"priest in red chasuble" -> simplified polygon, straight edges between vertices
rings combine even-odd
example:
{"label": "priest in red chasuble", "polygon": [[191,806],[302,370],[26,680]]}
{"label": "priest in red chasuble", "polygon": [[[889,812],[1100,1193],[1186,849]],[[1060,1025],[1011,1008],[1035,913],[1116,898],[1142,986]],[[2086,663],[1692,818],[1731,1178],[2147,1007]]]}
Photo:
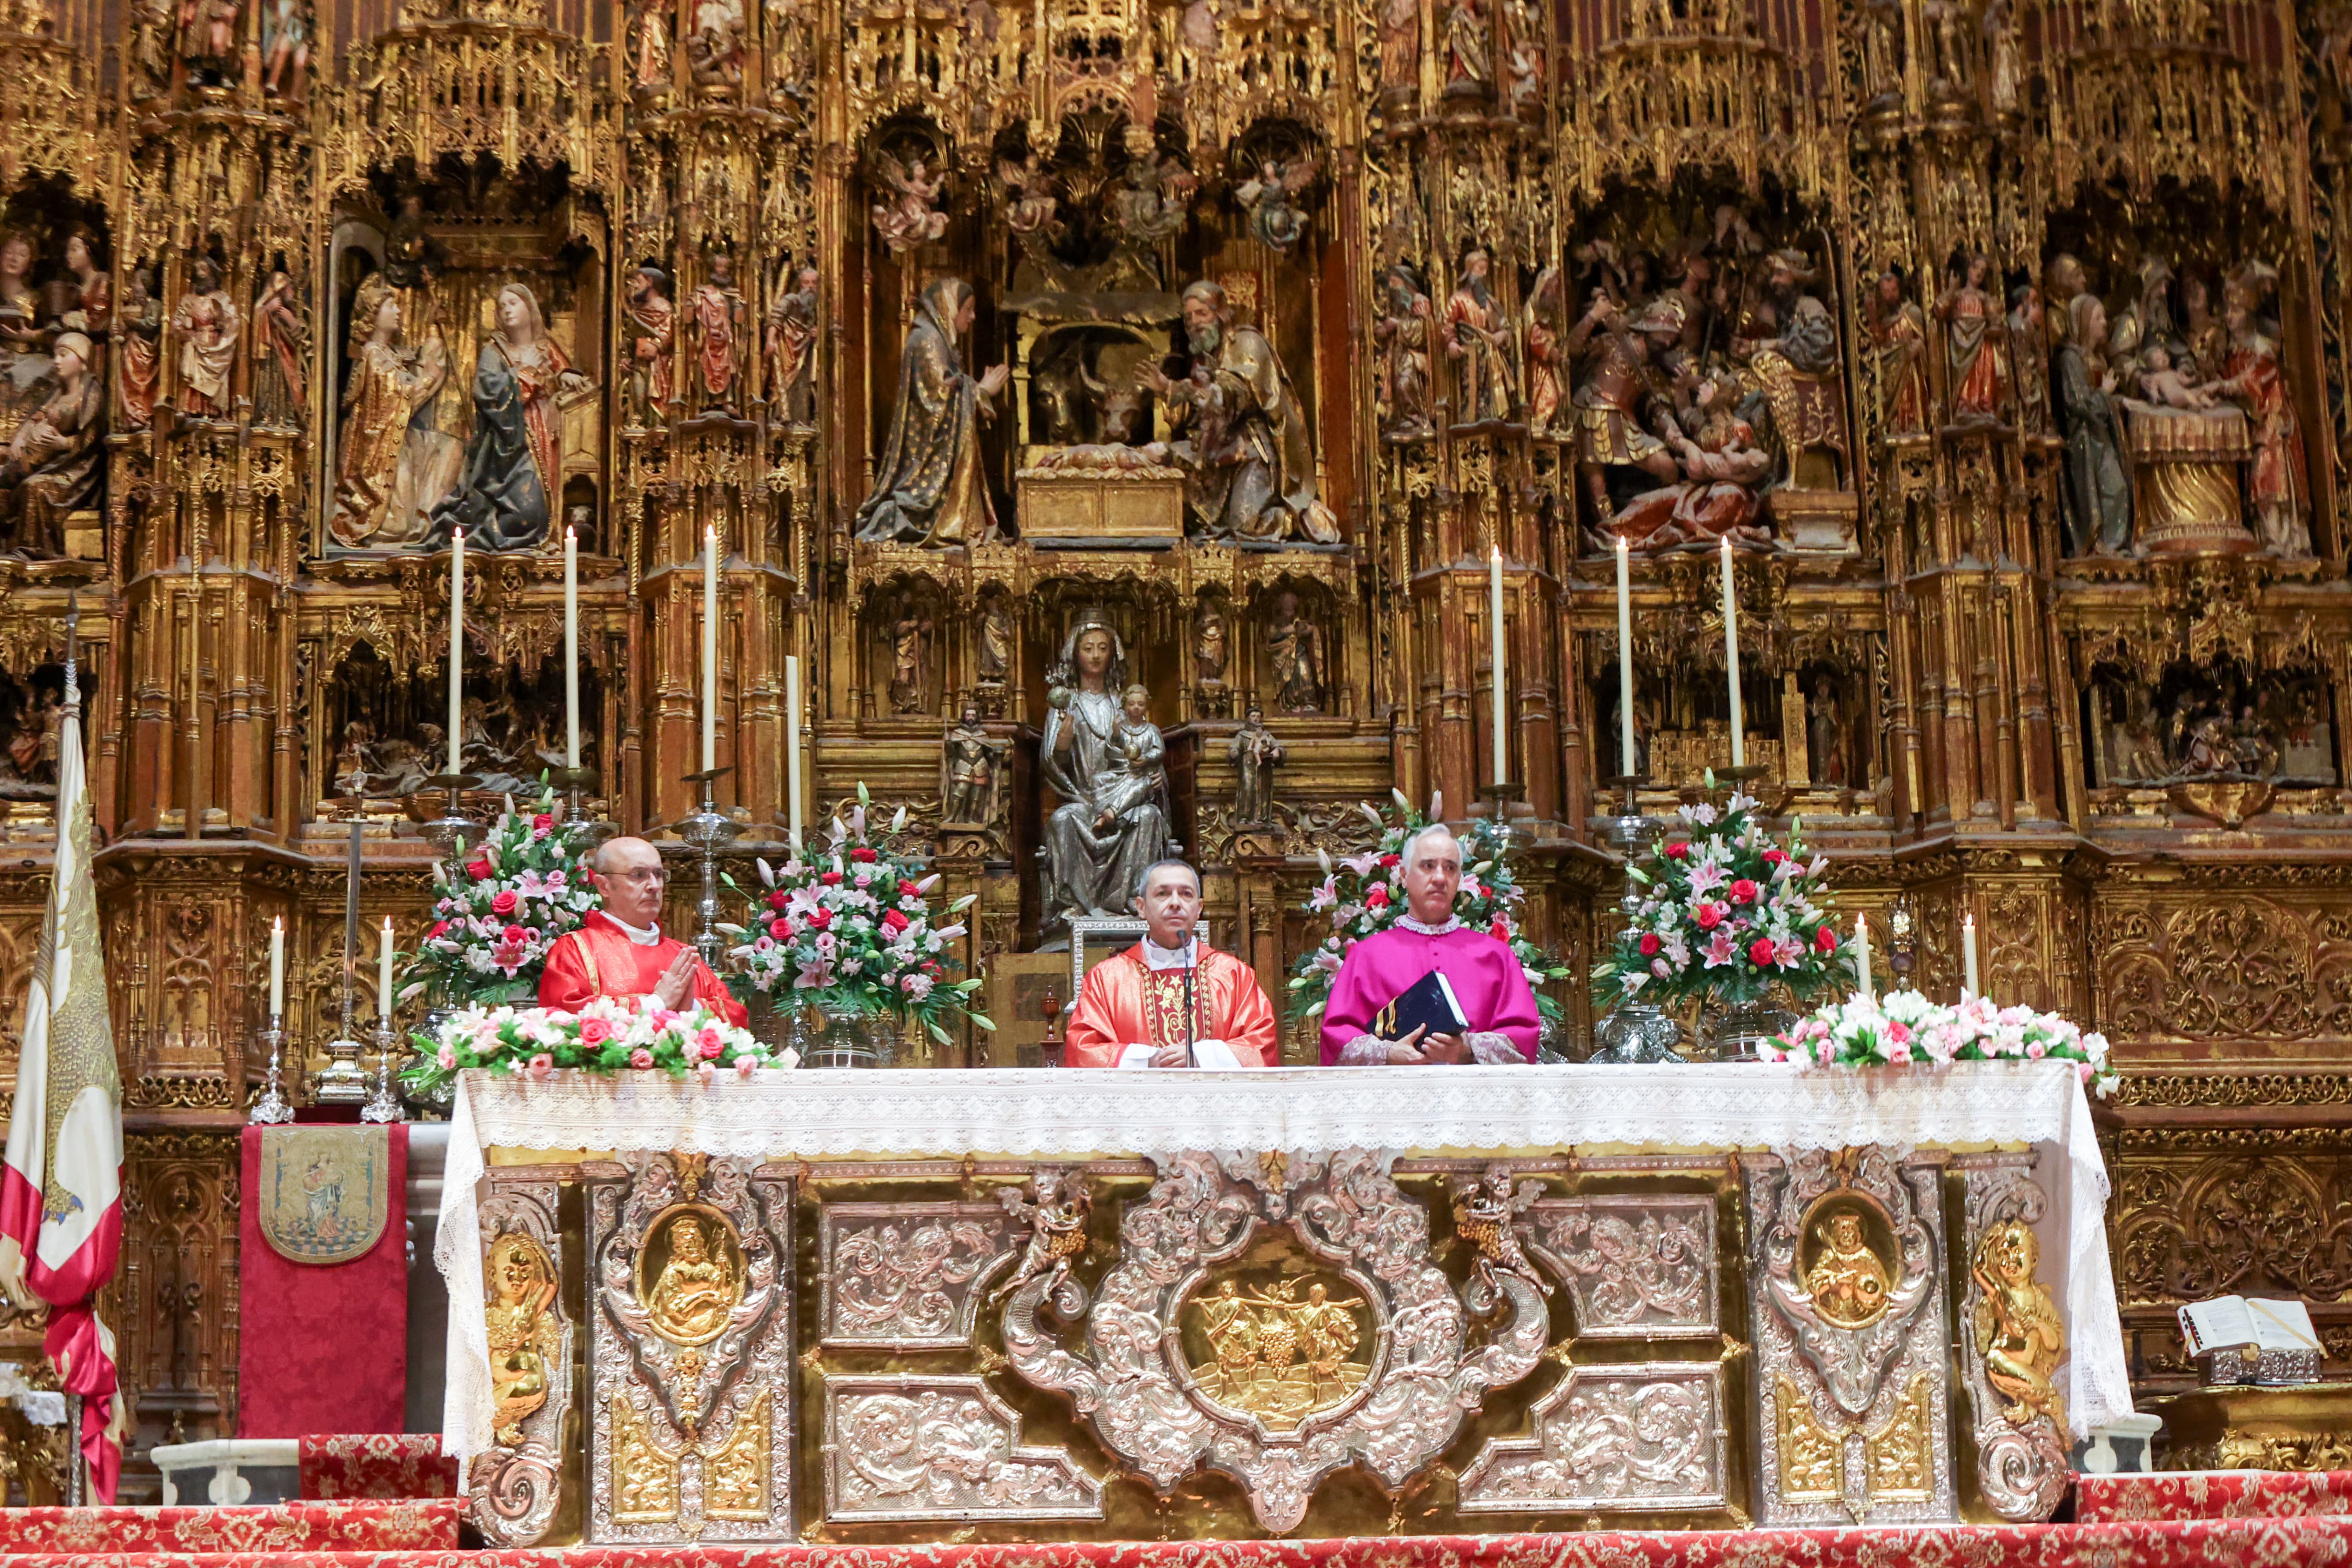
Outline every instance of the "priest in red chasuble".
{"label": "priest in red chasuble", "polygon": [[[1198,873],[1182,860],[1162,860],[1146,868],[1134,905],[1150,928],[1141,942],[1088,969],[1068,1028],[1064,1059],[1071,1067],[1181,1068],[1188,1066],[1225,1068],[1269,1067],[1277,1061],[1276,1025],[1271,1005],[1253,969],[1234,956],[1202,943],[1192,935],[1202,900]],[[1191,978],[1189,1031],[1186,982]]]}
{"label": "priest in red chasuble", "polygon": [[[1402,852],[1407,913],[1387,929],[1358,941],[1349,949],[1325,1009],[1321,1053],[1326,1065],[1516,1064],[1535,1059],[1541,1020],[1532,987],[1510,944],[1488,932],[1465,926],[1452,914],[1463,873],[1461,845],[1444,826],[1435,824],[1411,838]],[[1372,1032],[1375,1021],[1390,1004],[1433,970],[1443,973],[1469,1026],[1459,1033],[1424,1035],[1421,1028],[1393,1042]]]}
{"label": "priest in red chasuble", "polygon": [[586,872],[604,900],[580,928],[557,941],[549,952],[539,991],[541,1006],[572,1012],[597,995],[623,998],[651,996],[658,1005],[678,1010],[697,1002],[741,1026],[748,1015],[689,944],[663,935],[658,921],[667,876],[657,849],[644,839],[624,837],[606,841],[590,857]]}

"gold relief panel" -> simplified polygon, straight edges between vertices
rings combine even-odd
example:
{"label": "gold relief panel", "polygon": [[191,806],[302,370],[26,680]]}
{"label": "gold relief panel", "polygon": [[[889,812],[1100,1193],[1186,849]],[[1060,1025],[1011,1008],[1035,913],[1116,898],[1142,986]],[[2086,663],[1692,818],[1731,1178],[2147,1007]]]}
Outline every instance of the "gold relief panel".
{"label": "gold relief panel", "polygon": [[1818,1200],[1803,1220],[1798,1273],[1815,1310],[1831,1324],[1846,1329],[1865,1329],[1886,1315],[1891,1283],[1897,1271],[1897,1254],[1885,1212],[1855,1192],[1839,1190]]}
{"label": "gold relief panel", "polygon": [[1834,1501],[1843,1490],[1842,1447],[1839,1438],[1820,1423],[1805,1396],[1793,1381],[1784,1376],[1777,1382],[1775,1401],[1780,1479],[1784,1496],[1793,1501]]}
{"label": "gold relief panel", "polygon": [[1286,1258],[1273,1265],[1226,1272],[1207,1280],[1176,1312],[1185,1366],[1201,1395],[1223,1408],[1256,1417],[1272,1432],[1294,1431],[1305,1419],[1343,1405],[1367,1379],[1377,1342],[1366,1297],[1343,1276]]}
{"label": "gold relief panel", "polygon": [[770,1426],[772,1391],[762,1389],[741,1408],[727,1438],[714,1447],[706,1446],[702,1451],[703,1512],[709,1518],[764,1521],[769,1516]]}
{"label": "gold relief panel", "polygon": [[1880,1500],[1925,1501],[1932,1497],[1933,1482],[1930,1468],[1930,1436],[1932,1414],[1931,1380],[1925,1373],[1913,1376],[1887,1422],[1864,1439],[1864,1455],[1868,1498],[1873,1504]]}
{"label": "gold relief panel", "polygon": [[611,1446],[612,1518],[615,1523],[665,1523],[677,1521],[679,1511],[679,1464],[677,1457],[662,1449],[656,1441],[646,1415],[617,1394],[611,1405]]}
{"label": "gold relief panel", "polygon": [[745,1278],[741,1247],[730,1222],[717,1211],[699,1205],[683,1205],[656,1217],[637,1257],[635,1286],[639,1302],[655,1330],[677,1346],[693,1347],[708,1344],[726,1330],[731,1311],[742,1298]]}

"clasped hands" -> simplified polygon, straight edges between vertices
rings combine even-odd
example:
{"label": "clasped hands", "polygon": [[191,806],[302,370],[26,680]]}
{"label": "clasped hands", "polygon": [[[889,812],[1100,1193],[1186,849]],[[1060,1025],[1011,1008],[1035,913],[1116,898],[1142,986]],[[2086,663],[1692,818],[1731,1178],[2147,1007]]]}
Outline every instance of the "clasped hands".
{"label": "clasped hands", "polygon": [[1474,1058],[1465,1035],[1446,1033],[1428,1035],[1423,1025],[1402,1038],[1388,1044],[1386,1060],[1389,1065],[1453,1065],[1469,1063]]}
{"label": "clasped hands", "polygon": [[698,955],[692,947],[684,947],[675,955],[648,997],[653,1005],[672,1010],[683,1010],[690,995]]}
{"label": "clasped hands", "polygon": [[[1186,1045],[1180,1042],[1157,1047],[1150,1061],[1151,1068],[1185,1068],[1188,1064]],[[1195,1058],[1205,1047],[1223,1044],[1220,1040],[1203,1039],[1193,1042],[1192,1052]]]}

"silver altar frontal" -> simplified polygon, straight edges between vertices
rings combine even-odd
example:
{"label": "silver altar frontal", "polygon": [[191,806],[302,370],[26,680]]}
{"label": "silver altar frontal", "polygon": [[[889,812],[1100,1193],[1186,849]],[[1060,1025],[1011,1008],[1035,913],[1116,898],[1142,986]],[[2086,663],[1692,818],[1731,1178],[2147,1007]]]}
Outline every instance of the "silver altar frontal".
{"label": "silver altar frontal", "polygon": [[471,1516],[493,1544],[1072,1540],[2038,1520],[2056,1508],[2074,1437],[2131,1408],[2102,1223],[2106,1184],[2084,1092],[2071,1065],[2044,1063],[1853,1074],[1759,1066],[1177,1071],[773,1072],[714,1079],[465,1075],[456,1103],[436,1254],[452,1289],[446,1441],[464,1458]]}

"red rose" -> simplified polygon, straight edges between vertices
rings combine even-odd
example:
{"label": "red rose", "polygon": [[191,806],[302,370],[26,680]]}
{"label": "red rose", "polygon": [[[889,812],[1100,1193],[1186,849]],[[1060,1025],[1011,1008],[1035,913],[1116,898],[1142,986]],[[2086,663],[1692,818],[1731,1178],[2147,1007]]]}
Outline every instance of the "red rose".
{"label": "red rose", "polygon": [[1664,852],[1669,858],[1683,859],[1687,858],[1689,850],[1688,842],[1678,841],[1668,844]]}
{"label": "red rose", "polygon": [[787,893],[782,889],[776,889],[768,894],[765,901],[772,910],[782,911],[789,901]]}
{"label": "red rose", "polygon": [[1776,944],[1768,937],[1759,937],[1750,944],[1747,953],[1750,962],[1759,967],[1767,967],[1771,964],[1776,954]]}
{"label": "red rose", "polygon": [[820,874],[819,880],[823,886],[838,886],[844,879],[843,874],[837,871],[827,871]]}
{"label": "red rose", "polygon": [[518,894],[512,889],[501,889],[494,895],[490,904],[492,913],[502,918],[512,915],[519,902]]}
{"label": "red rose", "polygon": [[555,821],[554,817],[548,814],[540,814],[533,816],[532,825],[535,833],[544,833],[551,829]]}
{"label": "red rose", "polygon": [[1833,952],[1837,947],[1837,937],[1832,927],[1825,923],[1817,930],[1813,944],[1819,952],[1825,954]]}
{"label": "red rose", "polygon": [[1761,858],[1768,864],[1778,866],[1790,858],[1786,852],[1778,848],[1770,848],[1763,852]]}
{"label": "red rose", "polygon": [[1375,885],[1366,892],[1365,900],[1368,908],[1378,909],[1386,907],[1391,900],[1386,887]]}
{"label": "red rose", "polygon": [[909,922],[907,916],[901,911],[894,909],[886,912],[881,921],[881,927],[884,931],[894,933],[905,930]]}
{"label": "red rose", "polygon": [[1395,853],[1382,856],[1378,864],[1384,868],[1393,868],[1401,863],[1401,857]]}
{"label": "red rose", "polygon": [[601,1044],[609,1037],[611,1032],[610,1026],[600,1019],[589,1018],[582,1022],[580,1037],[583,1047],[594,1047]]}
{"label": "red rose", "polygon": [[1746,879],[1738,879],[1732,883],[1729,889],[1730,900],[1737,904],[1748,904],[1754,901],[1758,893],[1757,883]]}
{"label": "red rose", "polygon": [[863,863],[874,863],[877,859],[876,850],[866,847],[859,847],[852,849],[849,858],[853,862]]}
{"label": "red rose", "polygon": [[445,920],[436,921],[426,934],[426,941],[441,938],[449,929],[449,922]]}
{"label": "red rose", "polygon": [[789,920],[778,918],[769,922],[768,930],[771,937],[780,942],[788,940],[792,934],[792,927]]}
{"label": "red rose", "polygon": [[1655,932],[1643,932],[1639,941],[1639,950],[1644,957],[1654,956],[1661,950],[1662,941]]}
{"label": "red rose", "polygon": [[502,933],[502,940],[509,944],[520,946],[528,940],[529,933],[520,925],[509,924]]}
{"label": "red rose", "polygon": [[1498,914],[1490,923],[1490,934],[1497,940],[1508,942],[1510,934],[1507,921]]}
{"label": "red rose", "polygon": [[1710,931],[1722,921],[1724,914],[1723,908],[1709,902],[1702,901],[1695,907],[1695,919],[1701,929]]}
{"label": "red rose", "polygon": [[821,908],[811,912],[807,919],[807,922],[811,929],[820,931],[827,930],[832,922],[833,915],[831,910]]}
{"label": "red rose", "polygon": [[466,865],[467,871],[472,879],[478,881],[488,879],[492,874],[492,868],[487,858],[478,858]]}
{"label": "red rose", "polygon": [[898,884],[898,892],[902,897],[919,897],[920,890],[919,883],[907,879],[900,879]]}

